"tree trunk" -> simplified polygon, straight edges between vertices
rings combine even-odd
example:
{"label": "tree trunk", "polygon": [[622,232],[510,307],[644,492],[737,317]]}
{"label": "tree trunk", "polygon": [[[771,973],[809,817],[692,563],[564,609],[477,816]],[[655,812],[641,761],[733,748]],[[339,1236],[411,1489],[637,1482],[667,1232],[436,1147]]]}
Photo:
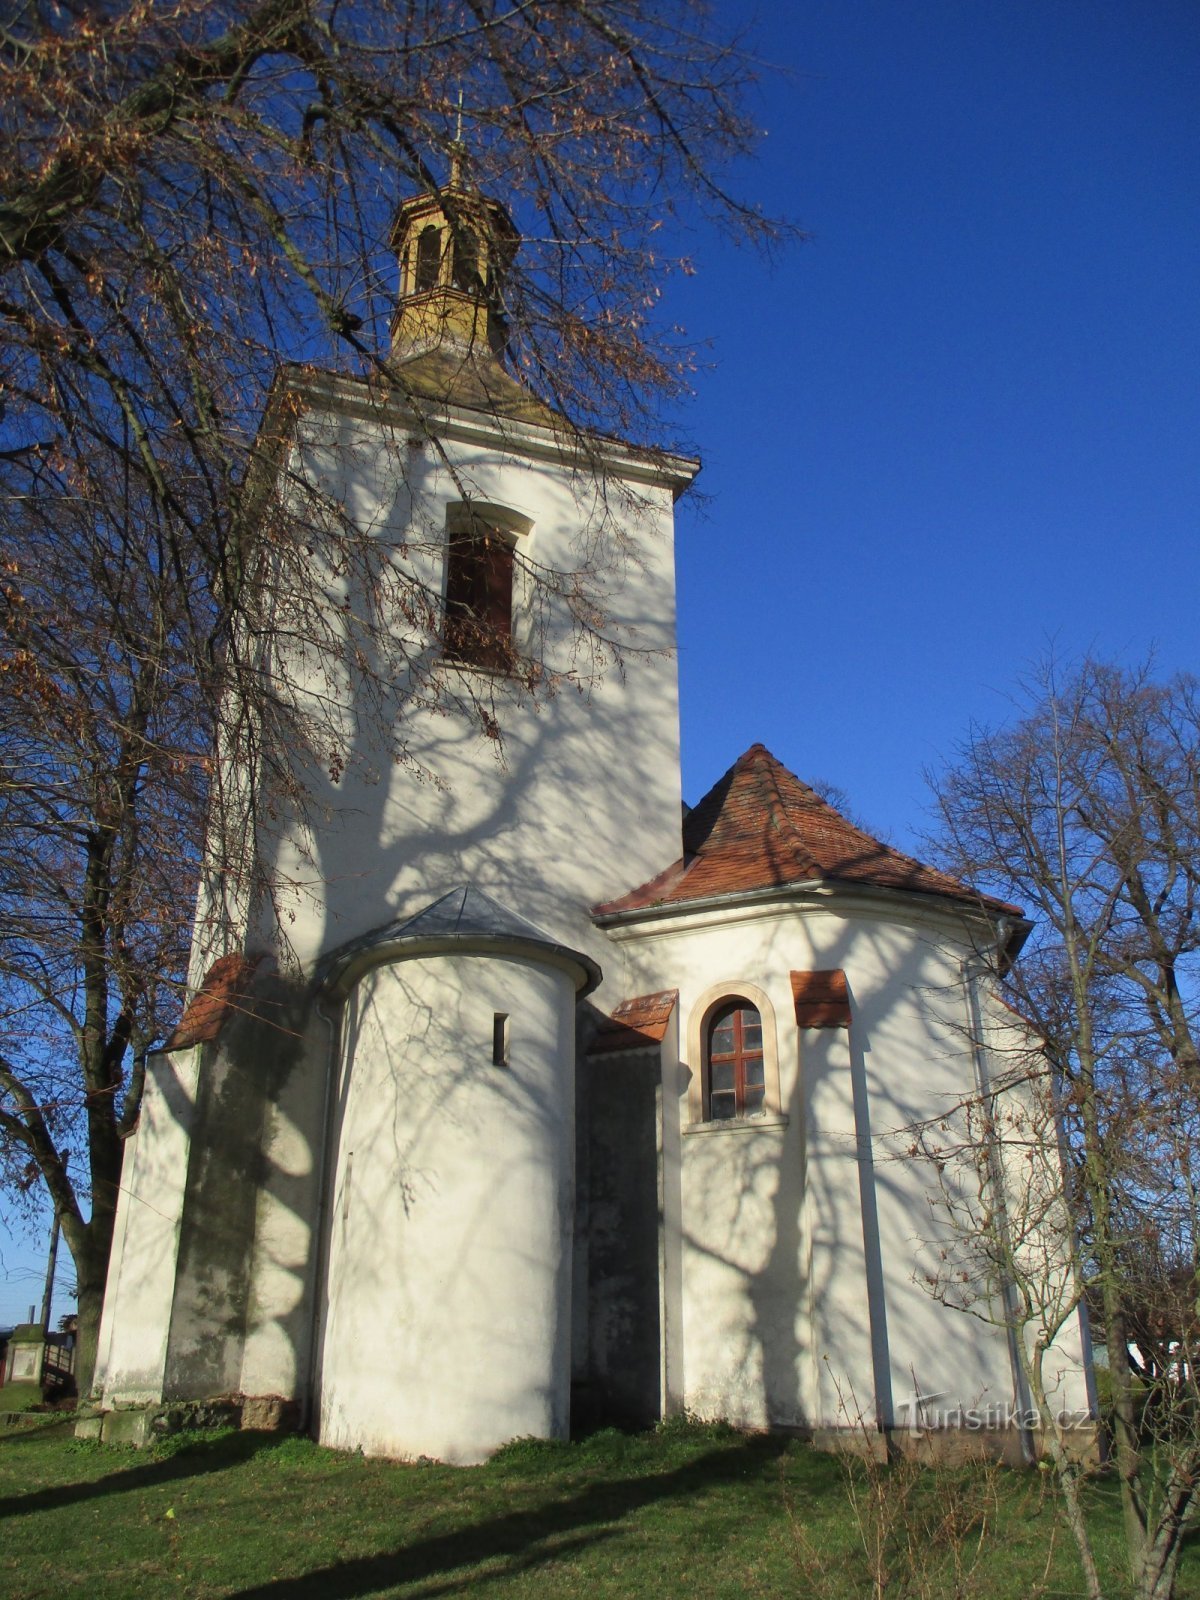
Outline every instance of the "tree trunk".
{"label": "tree trunk", "polygon": [[1060,1442],[1055,1452],[1055,1467],[1062,1493],[1065,1518],[1077,1547],[1089,1600],[1103,1600],[1103,1587],[1096,1561],[1080,1493],[1080,1474],[1075,1466],[1064,1461]]}
{"label": "tree trunk", "polygon": [[1046,1449],[1050,1455],[1062,1496],[1065,1519],[1076,1544],[1089,1600],[1104,1600],[1103,1587],[1084,1510],[1081,1492],[1082,1471],[1078,1461],[1069,1454],[1046,1394],[1042,1348],[1030,1352],[1018,1332],[1022,1366],[1040,1418]]}
{"label": "tree trunk", "polygon": [[1143,1564],[1146,1532],[1139,1480],[1142,1456],[1139,1422],[1134,1397],[1128,1350],[1128,1327],[1120,1294],[1114,1281],[1115,1271],[1110,1268],[1104,1275],[1101,1288],[1113,1407],[1113,1437],[1114,1455],[1120,1486],[1123,1521],[1131,1577],[1136,1583]]}
{"label": "tree trunk", "polygon": [[97,1205],[88,1224],[64,1225],[63,1233],[71,1252],[76,1274],[78,1326],[75,1355],[75,1377],[78,1396],[82,1402],[91,1398],[95,1380],[100,1326],[111,1248],[115,1216],[112,1206]]}
{"label": "tree trunk", "polygon": [[1156,1507],[1157,1514],[1148,1528],[1142,1547],[1140,1564],[1135,1576],[1135,1600],[1173,1600],[1179,1560],[1185,1535],[1192,1521],[1196,1503],[1197,1482],[1200,1478],[1200,1460],[1194,1450],[1175,1461]]}
{"label": "tree trunk", "polygon": [[84,1253],[83,1261],[77,1258],[75,1263],[78,1276],[78,1330],[75,1357],[75,1371],[77,1390],[80,1400],[85,1401],[90,1397],[95,1375],[101,1314],[103,1305],[107,1263],[107,1249],[102,1252],[89,1247]]}
{"label": "tree trunk", "polygon": [[1179,1558],[1181,1551],[1182,1530],[1178,1527],[1164,1527],[1160,1525],[1154,1538],[1145,1542],[1135,1589],[1136,1600],[1173,1600]]}

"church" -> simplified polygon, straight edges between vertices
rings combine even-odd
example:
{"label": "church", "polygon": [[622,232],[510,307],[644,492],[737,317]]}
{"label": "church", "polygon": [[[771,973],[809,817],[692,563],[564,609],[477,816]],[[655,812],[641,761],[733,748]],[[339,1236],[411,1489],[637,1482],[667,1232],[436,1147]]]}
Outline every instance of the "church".
{"label": "church", "polygon": [[[405,202],[394,226],[400,288],[393,326],[392,387],[296,368],[280,378],[291,424],[280,482],[314,482],[362,528],[389,542],[436,605],[413,641],[439,694],[405,702],[407,764],[388,762],[381,732],[350,694],[343,709],[357,752],[312,818],[279,823],[268,842],[286,906],[286,960],[277,906],[251,905],[215,939],[201,905],[190,1002],[172,1037],[149,1059],[141,1123],[126,1152],[94,1393],[106,1412],[221,1402],[311,1431],[322,1444],[391,1457],[477,1463],[513,1437],[559,1438],[594,1418],[640,1424],[681,1413],[825,1439],[860,1433],[882,1442],[929,1429],[929,1411],[986,1416],[997,1447],[1020,1456],[1027,1394],[1012,1330],[930,1291],[947,1253],[935,1166],[906,1154],[914,1128],[950,1121],[986,1086],[994,1040],[1022,1029],[988,989],[988,964],[1015,959],[1030,928],[1020,913],[874,840],[756,743],[689,809],[681,796],[673,509],[699,464],[574,431],[508,370],[498,288],[519,241],[501,206],[474,193],[458,169],[444,190]],[[588,572],[621,661],[581,672],[566,575]],[[1072,1314],[1053,1344],[1055,1405],[1091,1415],[1087,1328]],[[542,695],[513,665],[537,657],[558,692]],[[480,735],[481,705],[503,744]]]}

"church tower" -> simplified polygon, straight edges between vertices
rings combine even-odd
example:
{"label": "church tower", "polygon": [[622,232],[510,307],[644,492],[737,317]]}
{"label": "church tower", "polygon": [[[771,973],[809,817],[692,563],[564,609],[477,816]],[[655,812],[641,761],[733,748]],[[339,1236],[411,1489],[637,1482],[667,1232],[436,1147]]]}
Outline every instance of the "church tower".
{"label": "church tower", "polygon": [[[677,850],[680,803],[672,504],[698,465],[580,433],[507,370],[503,285],[519,244],[504,207],[473,189],[460,152],[447,184],[401,204],[391,237],[400,275],[385,382],[304,370],[282,378],[290,431],[280,484],[311,484],[388,550],[416,594],[433,597],[404,643],[420,693],[398,680],[393,708],[349,697],[343,707],[355,759],[317,790],[311,816],[274,829],[275,905],[250,914],[242,938],[205,956],[198,994],[172,1041],[150,1061],[143,1125],[129,1152],[101,1340],[99,1380],[105,1405],[198,1402],[222,1393],[275,1398],[305,1417],[321,1441],[380,1454],[475,1461],[515,1435],[563,1436],[568,1428],[572,1345],[577,1041],[623,993],[622,955],[593,923],[589,909],[647,877]],[[315,660],[312,693],[327,697],[337,675]],[[392,760],[396,718],[408,760]]]}
{"label": "church tower", "polygon": [[[341,655],[300,654],[298,686],[345,726],[352,758],[307,775],[314,802],[302,819],[268,796],[253,824],[273,860],[275,895],[196,959],[196,993],[173,1037],[150,1059],[140,1128],[127,1150],[99,1352],[100,1401],[124,1428],[222,1414],[307,1425],[323,1443],[391,1457],[477,1462],[513,1437],[564,1437],[573,1400],[643,1422],[674,1411],[862,1444],[874,1431],[917,1451],[957,1432],[1019,1460],[1034,1452],[1021,1351],[991,1277],[942,1295],[947,1250],[932,1221],[947,1193],[981,1194],[970,1107],[995,1058],[1012,1076],[990,1117],[1019,1128],[1045,1063],[1042,1043],[982,980],[980,950],[1016,957],[1030,926],[1019,912],[899,853],[843,817],[757,744],[681,819],[672,506],[697,464],[580,434],[505,366],[504,285],[518,242],[503,208],[473,192],[459,162],[447,185],[403,204],[394,233],[401,283],[384,381],[303,370],[283,375],[280,406],[290,423],[278,494],[311,485],[420,602],[398,617],[404,669],[365,695]],[[1073,1300],[1041,1368],[1047,1394],[1082,1426],[1092,1416],[1085,1319]],[[312,539],[311,582],[332,628],[351,628],[357,601]],[[914,1128],[932,1126],[967,1162],[951,1181],[905,1152]],[[1049,1266],[1048,1293],[1073,1295],[1072,1252],[1037,1224],[1028,1236]],[[1000,1157],[1002,1173],[1039,1154],[1053,1185],[1059,1147],[1053,1134]],[[930,1399],[960,1420],[925,1426]]]}
{"label": "church tower", "polygon": [[411,196],[399,208],[389,241],[399,261],[399,298],[391,326],[392,352],[397,359],[448,342],[503,358],[508,338],[502,310],[503,285],[519,244],[516,230],[504,207],[472,190],[466,179],[467,157],[461,143],[456,150],[449,182],[436,193]]}

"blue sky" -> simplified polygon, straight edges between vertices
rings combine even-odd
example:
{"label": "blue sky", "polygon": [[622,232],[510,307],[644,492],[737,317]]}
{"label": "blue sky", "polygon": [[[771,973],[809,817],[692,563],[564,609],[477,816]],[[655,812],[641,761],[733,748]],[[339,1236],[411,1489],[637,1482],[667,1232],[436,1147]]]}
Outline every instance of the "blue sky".
{"label": "blue sky", "polygon": [[[754,112],[767,132],[759,157],[736,175],[740,190],[806,227],[812,238],[769,263],[701,233],[682,242],[698,272],[669,286],[666,311],[705,346],[694,400],[674,422],[703,457],[705,503],[681,502],[678,547],[685,795],[693,801],[756,739],[801,775],[841,785],[857,815],[903,848],[915,849],[927,802],[922,771],[946,758],[972,722],[1002,719],[1014,680],[1052,648],[1065,659],[1086,651],[1135,662],[1155,647],[1162,671],[1195,670],[1200,568],[1200,9],[1188,0],[807,0],[766,9],[752,41],[765,66]],[[0,1236],[0,1323],[22,1317],[41,1292],[40,1248]],[[717,16],[731,26],[753,22],[750,7],[726,0]]]}
{"label": "blue sky", "polygon": [[[973,720],[1002,719],[1014,680],[1050,650],[1067,660],[1087,650],[1131,662],[1155,647],[1162,670],[1193,670],[1200,571],[1200,295],[1200,13],[1190,1],[951,0],[811,0],[772,8],[753,36],[765,69],[755,110],[768,135],[740,185],[812,235],[773,264],[700,236],[692,243],[698,274],[671,287],[669,309],[709,348],[681,426],[703,457],[707,507],[680,506],[679,552],[685,796],[694,801],[747,745],[760,738],[794,771],[838,783],[867,823],[911,849],[926,818],[923,770],[947,757]],[[753,12],[731,0],[718,13],[740,23]]]}

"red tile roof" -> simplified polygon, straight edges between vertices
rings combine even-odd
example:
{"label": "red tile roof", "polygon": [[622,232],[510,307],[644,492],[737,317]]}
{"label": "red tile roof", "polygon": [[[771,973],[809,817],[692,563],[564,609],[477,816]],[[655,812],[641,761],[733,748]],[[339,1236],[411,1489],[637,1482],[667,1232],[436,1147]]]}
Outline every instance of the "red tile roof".
{"label": "red tile roof", "polygon": [[817,880],[912,891],[965,902],[996,912],[1021,915],[1019,908],[978,893],[954,878],[898,852],[855,826],[776,760],[762,744],[753,745],[684,819],[682,857],[654,878],[621,897],[592,908],[600,916],[735,895]]}
{"label": "red tile roof", "polygon": [[802,1027],[817,1028],[849,1027],[851,1018],[849,996],[846,975],[842,968],[822,971],[791,972],[790,977],[795,1006],[797,1024]]}
{"label": "red tile roof", "polygon": [[167,1052],[216,1040],[229,1014],[246,1008],[251,980],[262,959],[262,954],[253,957],[230,955],[220,958],[212,964],[195,995],[189,1003],[176,1027],[162,1048]]}
{"label": "red tile roof", "polygon": [[621,1003],[601,1025],[589,1048],[589,1056],[656,1046],[664,1037],[671,1013],[678,999],[678,990],[669,990],[632,998]]}

